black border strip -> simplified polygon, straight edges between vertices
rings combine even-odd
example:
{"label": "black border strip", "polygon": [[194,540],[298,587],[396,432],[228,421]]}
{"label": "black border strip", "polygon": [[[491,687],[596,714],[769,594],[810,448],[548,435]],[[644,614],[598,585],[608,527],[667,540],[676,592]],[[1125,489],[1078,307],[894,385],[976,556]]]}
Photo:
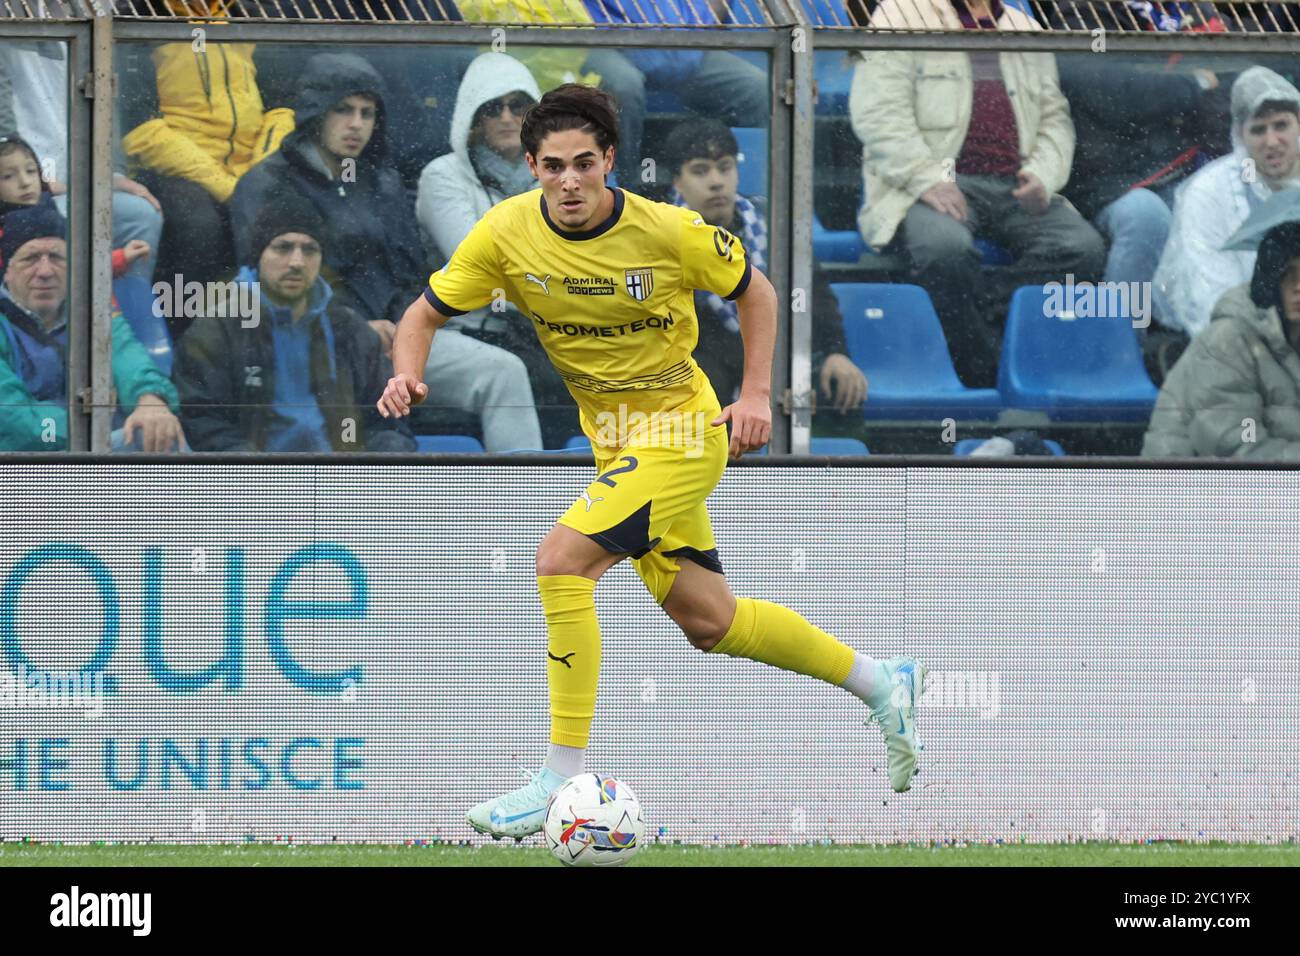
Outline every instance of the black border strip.
{"label": "black border strip", "polygon": [[[595,460],[591,453],[531,452],[500,454],[337,453],[333,454],[203,453],[199,452],[180,454],[9,452],[0,454],[0,467],[7,465],[167,465],[183,467],[213,465],[410,466],[528,467],[566,465],[592,466]],[[1202,471],[1300,471],[1300,461],[1266,461],[1223,459],[1150,459],[1138,457],[1066,456],[981,457],[942,455],[880,455],[860,456],[786,455],[752,455],[729,463],[727,467],[758,468],[826,467],[839,468],[991,468],[996,469]]]}

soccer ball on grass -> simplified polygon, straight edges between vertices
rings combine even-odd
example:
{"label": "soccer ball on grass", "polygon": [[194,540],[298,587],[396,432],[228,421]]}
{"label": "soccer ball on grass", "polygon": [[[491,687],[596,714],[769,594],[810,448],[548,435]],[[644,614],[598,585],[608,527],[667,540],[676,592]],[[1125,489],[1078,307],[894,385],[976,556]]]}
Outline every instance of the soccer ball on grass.
{"label": "soccer ball on grass", "polygon": [[549,798],[543,831],[547,847],[557,859],[570,866],[615,866],[624,864],[636,854],[643,842],[645,829],[640,804],[632,789],[617,779],[592,773],[584,773],[568,779]]}

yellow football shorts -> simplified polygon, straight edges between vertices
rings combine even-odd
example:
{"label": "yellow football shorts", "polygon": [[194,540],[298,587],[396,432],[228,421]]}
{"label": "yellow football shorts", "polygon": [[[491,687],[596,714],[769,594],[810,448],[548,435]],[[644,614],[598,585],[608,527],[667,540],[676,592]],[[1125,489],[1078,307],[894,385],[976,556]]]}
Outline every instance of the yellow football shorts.
{"label": "yellow football shorts", "polygon": [[726,466],[729,440],[725,426],[709,427],[697,441],[685,443],[662,441],[639,443],[634,439],[616,451],[594,448],[598,475],[557,522],[588,536],[612,553],[632,555],[635,569],[658,604],[664,603],[683,557],[720,574],[722,570],[705,501],[719,481]]}

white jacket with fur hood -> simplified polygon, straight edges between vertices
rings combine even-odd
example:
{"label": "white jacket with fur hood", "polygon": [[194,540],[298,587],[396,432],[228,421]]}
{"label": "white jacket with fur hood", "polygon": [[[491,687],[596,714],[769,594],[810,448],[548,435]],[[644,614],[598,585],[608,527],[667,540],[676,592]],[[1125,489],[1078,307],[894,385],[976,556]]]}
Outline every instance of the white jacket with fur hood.
{"label": "white jacket with fur hood", "polygon": [[[444,258],[449,258],[477,221],[494,205],[506,197],[499,191],[487,187],[480,179],[471,161],[468,141],[474,115],[482,104],[517,91],[524,92],[537,101],[542,96],[531,72],[520,62],[507,54],[490,52],[479,56],[469,66],[459,88],[451,124],[450,139],[453,151],[431,161],[423,169],[418,186],[416,212],[421,227]],[[483,320],[473,321],[470,314],[459,318],[477,327]],[[453,321],[453,325],[466,324]]]}

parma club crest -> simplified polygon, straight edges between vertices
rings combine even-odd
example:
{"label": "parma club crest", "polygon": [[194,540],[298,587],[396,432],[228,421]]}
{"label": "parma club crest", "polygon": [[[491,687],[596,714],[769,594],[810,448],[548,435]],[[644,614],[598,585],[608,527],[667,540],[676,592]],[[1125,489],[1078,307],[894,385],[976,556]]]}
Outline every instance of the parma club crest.
{"label": "parma club crest", "polygon": [[629,294],[638,301],[643,301],[650,297],[653,290],[653,268],[648,268],[625,270],[625,286]]}

